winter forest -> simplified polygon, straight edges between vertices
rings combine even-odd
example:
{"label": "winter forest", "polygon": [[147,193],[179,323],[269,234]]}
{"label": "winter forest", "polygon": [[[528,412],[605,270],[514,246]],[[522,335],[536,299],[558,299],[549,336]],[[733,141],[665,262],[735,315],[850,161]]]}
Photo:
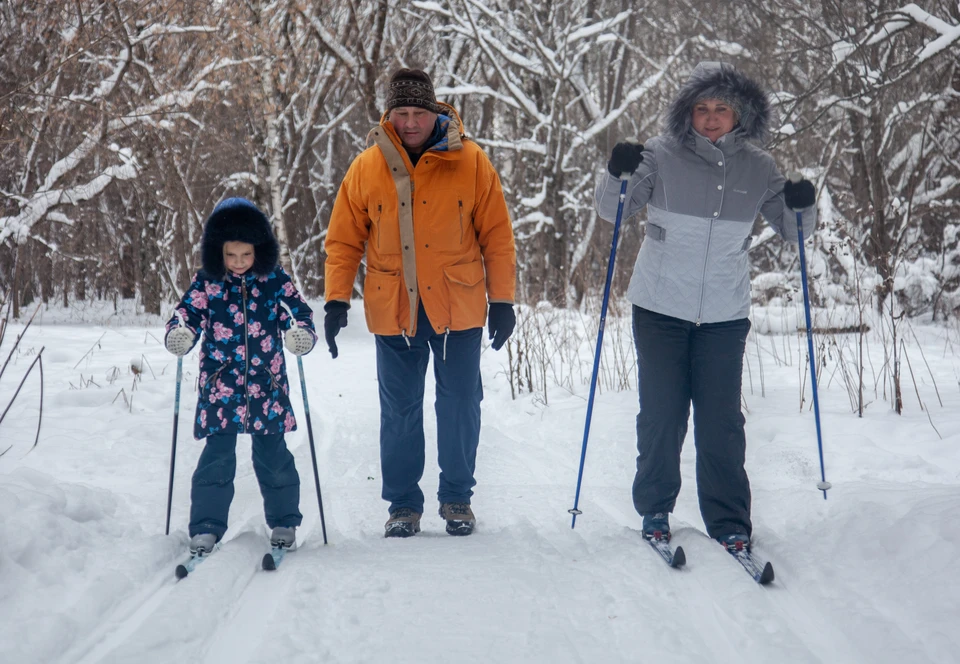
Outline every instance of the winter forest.
{"label": "winter forest", "polygon": [[[817,185],[822,221],[809,253],[814,303],[941,320],[956,317],[960,303],[960,65],[960,7],[957,2],[743,0],[735,3],[707,0],[397,1],[385,0],[244,1],[125,0],[61,2],[8,1],[0,5],[0,151],[0,288],[15,312],[36,302],[135,299],[148,314],[164,311],[190,281],[203,220],[219,199],[244,195],[268,212],[283,247],[283,261],[308,297],[323,296],[323,240],[333,200],[346,169],[383,111],[385,82],[398,66],[424,67],[434,78],[438,97],[459,109],[469,135],[485,148],[501,175],[515,224],[520,264],[518,298],[524,303],[580,308],[602,289],[612,229],[595,216],[592,199],[594,181],[616,140],[657,134],[667,102],[698,61],[731,61],[772,91],[776,117],[769,147],[783,170],[799,169]],[[758,221],[752,250],[754,303],[773,304],[797,296],[799,277],[796,251],[777,241]],[[642,236],[642,225],[627,224],[614,289],[622,292]]]}

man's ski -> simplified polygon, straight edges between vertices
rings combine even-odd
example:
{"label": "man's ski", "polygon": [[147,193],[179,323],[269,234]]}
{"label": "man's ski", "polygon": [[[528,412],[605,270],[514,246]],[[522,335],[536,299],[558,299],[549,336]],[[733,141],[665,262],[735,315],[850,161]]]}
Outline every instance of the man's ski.
{"label": "man's ski", "polygon": [[287,547],[273,547],[269,553],[265,554],[262,560],[262,570],[272,571],[277,569],[283,560],[286,552],[291,549]]}
{"label": "man's ski", "polygon": [[753,578],[759,585],[766,585],[770,583],[774,580],[774,570],[771,563],[763,560],[756,556],[748,549],[739,544],[737,548],[725,548],[743,567]]}
{"label": "man's ski", "polygon": [[674,549],[670,546],[667,539],[654,537],[655,538],[645,539],[650,545],[671,568],[679,568],[685,565],[686,561],[685,554],[681,546],[679,546]]}

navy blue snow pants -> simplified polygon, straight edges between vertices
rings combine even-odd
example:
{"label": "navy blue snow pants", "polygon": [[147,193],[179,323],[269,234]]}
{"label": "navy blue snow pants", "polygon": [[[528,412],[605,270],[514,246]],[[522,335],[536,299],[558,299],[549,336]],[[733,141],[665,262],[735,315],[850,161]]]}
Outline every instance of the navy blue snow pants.
{"label": "navy blue snow pants", "polygon": [[[190,536],[203,533],[215,534],[219,541],[227,529],[229,508],[234,496],[234,480],[236,469],[236,433],[208,436],[192,479],[191,508],[189,531]],[[271,528],[300,526],[303,515],[299,512],[300,483],[293,456],[286,446],[283,433],[272,435],[252,435],[252,452],[253,466],[262,494],[267,525]]]}
{"label": "navy blue snow pants", "polygon": [[423,427],[423,407],[426,370],[432,349],[436,390],[437,443],[440,472],[438,494],[439,503],[470,503],[480,431],[480,405],[483,394],[479,367],[482,327],[444,334],[435,332],[421,303],[419,310],[416,336],[376,336],[377,364],[381,416],[380,445],[383,499],[389,502],[389,512],[406,507],[423,514],[424,496],[419,486],[425,463],[425,439]]}
{"label": "navy blue snow pants", "polygon": [[696,456],[696,474],[700,511],[709,536],[716,538],[735,533],[751,534],[750,504],[751,500],[749,481],[744,467],[746,442],[741,404],[742,362],[750,321],[746,319],[700,325],[633,306],[633,327],[639,365],[639,391],[640,411],[637,417],[638,458],[633,490],[634,505],[639,514],[672,513],[681,486],[680,457],[692,402]]}

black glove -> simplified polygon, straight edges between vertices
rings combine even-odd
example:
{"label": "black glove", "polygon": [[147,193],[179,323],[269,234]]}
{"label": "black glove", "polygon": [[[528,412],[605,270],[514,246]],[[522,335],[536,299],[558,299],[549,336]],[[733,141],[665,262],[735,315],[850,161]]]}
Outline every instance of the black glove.
{"label": "black glove", "polygon": [[633,173],[637,169],[643,158],[642,153],[644,149],[643,145],[638,143],[624,142],[620,142],[615,145],[612,151],[611,156],[607,166],[608,172],[615,177],[620,177],[624,173]]}
{"label": "black glove", "polygon": [[496,302],[489,305],[488,322],[489,337],[493,340],[491,344],[494,350],[499,350],[513,333],[516,323],[516,318],[512,304]]}
{"label": "black glove", "polygon": [[340,301],[329,301],[324,306],[325,313],[324,326],[325,338],[330,352],[333,358],[338,358],[338,349],[335,340],[335,338],[342,328],[347,327],[347,311],[350,305]]}
{"label": "black glove", "polygon": [[784,185],[784,199],[787,206],[794,210],[801,210],[812,206],[816,203],[815,196],[815,187],[810,181],[803,179],[795,183],[788,179]]}

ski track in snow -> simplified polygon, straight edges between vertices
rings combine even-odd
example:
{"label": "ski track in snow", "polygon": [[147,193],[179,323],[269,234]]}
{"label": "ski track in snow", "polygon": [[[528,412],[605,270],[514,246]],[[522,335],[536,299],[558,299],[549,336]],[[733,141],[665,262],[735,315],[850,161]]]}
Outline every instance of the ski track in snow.
{"label": "ski track in snow", "polygon": [[[860,421],[847,412],[845,392],[821,388],[828,473],[835,486],[826,502],[813,487],[819,475],[810,413],[796,413],[796,366],[765,366],[766,398],[748,393],[748,470],[753,484],[756,551],[776,567],[775,583],[761,588],[702,529],[696,500],[693,440],[689,436],[682,455],[683,488],[673,518],[674,545],[684,546],[689,562],[683,570],[669,569],[642,540],[630,497],[635,451],[636,393],[601,393],[595,406],[576,529],[569,528],[586,409],[583,397],[554,388],[547,403],[526,394],[512,401],[495,353],[483,354],[485,396],[476,494],[477,532],[469,538],[448,537],[436,512],[437,472],[432,398],[425,402],[427,462],[422,485],[426,498],[421,535],[404,541],[382,538],[387,505],[381,500],[374,353],[369,335],[348,327],[336,363],[319,351],[305,358],[329,544],[323,546],[305,423],[287,438],[301,476],[301,542],[275,573],[259,569],[269,544],[247,442],[238,445],[238,468],[230,528],[221,549],[179,583],[172,570],[186,555],[189,479],[201,447],[189,437],[194,397],[185,381],[171,538],[155,535],[165,508],[172,383],[169,358],[158,348],[140,349],[161,376],[137,385],[132,408],[114,402],[119,387],[77,389],[75,364],[102,332],[95,328],[34,327],[49,347],[51,415],[37,451],[0,459],[0,535],[13,545],[0,552],[0,661],[103,664],[203,661],[254,664],[262,662],[705,662],[896,663],[957,661],[956,603],[960,582],[952,563],[960,553],[960,444],[960,397],[942,388],[944,408],[929,412],[943,439],[933,434],[924,411],[892,416],[880,407]],[[85,361],[86,376],[100,376],[135,353],[130,346],[144,331],[117,329]],[[108,566],[98,565],[97,545],[115,531],[125,542]],[[5,441],[33,440],[29,413],[3,432]],[[949,384],[959,363],[948,357],[937,380]],[[294,404],[300,408],[299,388],[294,380]],[[78,436],[77,418],[89,420]]]}

